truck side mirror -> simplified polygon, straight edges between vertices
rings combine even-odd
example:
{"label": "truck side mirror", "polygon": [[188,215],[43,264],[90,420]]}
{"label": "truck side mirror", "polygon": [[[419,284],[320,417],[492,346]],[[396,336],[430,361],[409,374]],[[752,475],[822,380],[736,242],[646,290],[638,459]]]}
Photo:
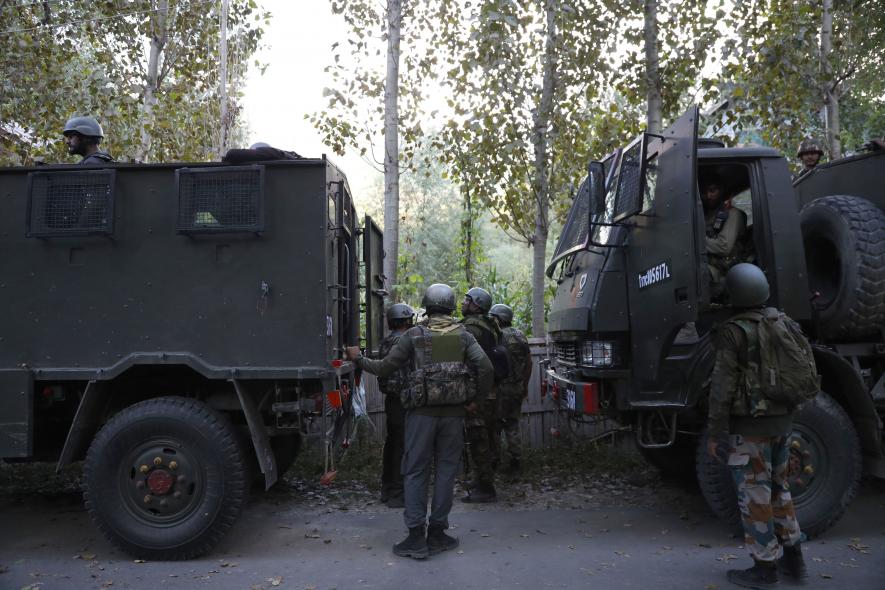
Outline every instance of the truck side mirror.
{"label": "truck side mirror", "polygon": [[598,161],[594,161],[589,164],[588,175],[590,198],[590,209],[591,219],[596,216],[604,215],[606,208],[605,172],[603,163]]}

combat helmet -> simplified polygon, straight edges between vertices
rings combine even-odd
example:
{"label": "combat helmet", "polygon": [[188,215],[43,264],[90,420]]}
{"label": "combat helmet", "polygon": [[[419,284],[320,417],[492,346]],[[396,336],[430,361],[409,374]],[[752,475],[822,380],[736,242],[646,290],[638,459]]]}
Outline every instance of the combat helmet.
{"label": "combat helmet", "polygon": [[504,304],[494,304],[488,312],[490,316],[497,317],[502,323],[508,325],[512,324],[513,314],[512,308]]}
{"label": "combat helmet", "polygon": [[98,139],[102,139],[104,135],[102,127],[95,118],[87,116],[77,116],[69,119],[64,126],[63,135],[67,136],[73,133],[77,133],[84,136]]}
{"label": "combat helmet", "polygon": [[819,143],[812,138],[808,137],[801,141],[797,149],[797,157],[801,157],[803,154],[810,153],[815,153],[822,156],[824,153]]}
{"label": "combat helmet", "polygon": [[386,315],[388,322],[397,320],[410,319],[415,315],[413,308],[406,304],[402,303],[395,303],[388,308]]}
{"label": "combat helmet", "polygon": [[478,306],[483,314],[487,314],[492,306],[492,298],[490,293],[485,289],[478,287],[472,287],[464,296],[471,299],[470,300]]}
{"label": "combat helmet", "polygon": [[429,286],[424,293],[421,304],[426,309],[434,308],[443,310],[450,314],[456,309],[455,294],[452,288],[447,285],[437,283]]}
{"label": "combat helmet", "polygon": [[757,266],[747,263],[741,263],[734,266],[728,271],[725,281],[726,289],[730,297],[731,304],[735,307],[756,307],[764,305],[768,301],[770,294],[769,283],[763,271]]}

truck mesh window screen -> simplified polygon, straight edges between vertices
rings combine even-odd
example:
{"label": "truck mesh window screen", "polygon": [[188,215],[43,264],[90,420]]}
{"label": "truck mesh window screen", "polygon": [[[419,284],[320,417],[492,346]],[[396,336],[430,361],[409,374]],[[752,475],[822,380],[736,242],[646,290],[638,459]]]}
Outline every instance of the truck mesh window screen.
{"label": "truck mesh window screen", "polygon": [[623,153],[615,201],[614,219],[618,219],[624,214],[640,210],[643,196],[639,191],[639,187],[642,180],[641,175],[642,142],[637,142]]}
{"label": "truck mesh window screen", "polygon": [[590,197],[588,180],[585,178],[579,188],[559,242],[553,256],[553,260],[561,254],[579,246],[585,246],[590,228]]}
{"label": "truck mesh window screen", "polygon": [[28,202],[28,237],[47,237],[71,235],[112,234],[113,228],[113,203],[115,170],[88,170],[84,171],[69,171],[35,172],[30,174]]}
{"label": "truck mesh window screen", "polygon": [[263,166],[195,169],[182,168],[176,171],[178,188],[178,231],[184,233],[217,232],[255,232],[263,230]]}

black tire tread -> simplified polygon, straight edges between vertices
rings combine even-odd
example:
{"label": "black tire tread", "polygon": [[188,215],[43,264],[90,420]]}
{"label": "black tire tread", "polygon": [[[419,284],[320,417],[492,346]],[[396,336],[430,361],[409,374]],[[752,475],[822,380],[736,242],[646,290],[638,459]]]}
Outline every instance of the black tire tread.
{"label": "black tire tread", "polygon": [[[236,433],[224,416],[197,400],[173,396],[146,400],[125,408],[114,416],[101,428],[89,448],[83,467],[83,482],[85,506],[97,528],[113,543],[123,551],[137,557],[153,560],[189,560],[204,554],[217,544],[237,520],[248,497],[247,470]],[[221,437],[221,443],[217,450],[225,459],[225,472],[228,476],[225,480],[225,501],[212,525],[193,542],[167,550],[145,549],[123,539],[108,526],[98,514],[88,483],[94,479],[97,461],[101,460],[101,451],[115,433],[131,421],[158,414],[174,416],[178,420],[185,416],[196,423],[202,432],[212,432]]]}

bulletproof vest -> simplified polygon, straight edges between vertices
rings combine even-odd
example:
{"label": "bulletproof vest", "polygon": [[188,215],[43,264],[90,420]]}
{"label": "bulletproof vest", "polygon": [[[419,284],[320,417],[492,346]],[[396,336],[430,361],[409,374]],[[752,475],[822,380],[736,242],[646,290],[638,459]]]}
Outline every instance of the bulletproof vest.
{"label": "bulletproof vest", "polygon": [[[406,367],[398,370],[387,377],[379,377],[378,382],[379,390],[386,395],[399,395],[403,387],[407,384],[410,370]],[[403,334],[404,330],[398,330],[390,333],[382,340],[379,346],[378,358],[384,359]]]}
{"label": "bulletproof vest", "polygon": [[79,163],[79,164],[83,165],[102,164],[115,161],[113,157],[106,152],[98,151],[83,158]]}
{"label": "bulletproof vest", "polygon": [[412,370],[408,378],[408,385],[401,390],[401,400],[405,409],[411,409],[427,406],[464,405],[476,396],[476,379],[465,361],[469,339],[460,325],[454,324],[441,330],[432,330],[423,326],[418,326],[409,330],[407,334],[413,340],[414,350]]}
{"label": "bulletproof vest", "polygon": [[506,350],[509,358],[509,369],[508,376],[501,382],[506,383],[522,383],[526,364],[531,363],[530,353],[527,340],[521,331],[512,327],[505,327],[502,331],[502,344]]}
{"label": "bulletproof vest", "polygon": [[506,348],[500,344],[501,336],[500,330],[495,322],[486,316],[476,315],[469,315],[464,318],[462,322],[465,327],[476,327],[471,332],[475,337],[480,346],[486,354],[493,366],[495,383],[499,383],[506,379],[510,371],[510,365]]}

